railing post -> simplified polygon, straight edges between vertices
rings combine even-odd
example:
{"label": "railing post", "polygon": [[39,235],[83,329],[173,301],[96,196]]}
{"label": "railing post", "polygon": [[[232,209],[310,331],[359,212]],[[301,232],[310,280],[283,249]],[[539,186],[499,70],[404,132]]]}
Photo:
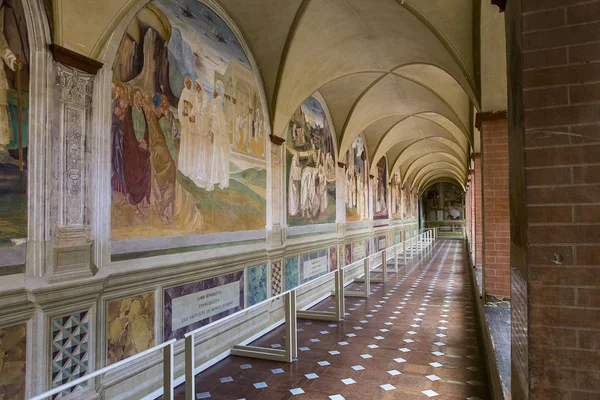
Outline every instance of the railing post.
{"label": "railing post", "polygon": [[395,245],[394,248],[394,266],[396,274],[398,273],[398,245]]}
{"label": "railing post", "polygon": [[405,239],[402,243],[403,247],[403,251],[404,265],[406,268],[407,264],[407,252],[406,245],[406,241]]}
{"label": "railing post", "polygon": [[194,373],[195,367],[195,356],[194,339],[194,335],[192,334],[189,336],[185,337],[185,400],[194,400],[195,392],[195,377]]}
{"label": "railing post", "polygon": [[286,350],[287,362],[291,362],[297,358],[297,320],[296,297],[296,290],[292,290],[285,294],[284,303],[285,301],[285,321],[286,343]]}
{"label": "railing post", "polygon": [[336,318],[339,322],[344,318],[345,314],[345,301],[344,292],[345,288],[344,281],[344,274],[343,269],[338,269],[335,273],[335,280],[336,302]]}
{"label": "railing post", "polygon": [[387,283],[388,279],[387,262],[387,254],[386,250],[383,250],[381,254],[382,265],[383,283]]}
{"label": "railing post", "polygon": [[170,343],[168,346],[164,347],[163,352],[163,397],[166,400],[174,400],[174,347],[174,343]]}
{"label": "railing post", "polygon": [[414,236],[410,238],[411,242],[410,248],[411,252],[411,258],[413,261],[414,263],[414,241],[415,237]]}
{"label": "railing post", "polygon": [[365,275],[364,276],[365,291],[367,298],[370,294],[370,264],[369,257],[366,257],[364,261],[364,271]]}

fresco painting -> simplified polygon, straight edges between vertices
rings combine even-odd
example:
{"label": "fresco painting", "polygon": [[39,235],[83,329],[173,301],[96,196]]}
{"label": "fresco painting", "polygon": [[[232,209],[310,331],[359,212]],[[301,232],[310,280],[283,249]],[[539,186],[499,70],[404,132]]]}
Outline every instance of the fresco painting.
{"label": "fresco painting", "polygon": [[256,267],[248,268],[248,306],[250,306],[261,302],[267,299],[267,264]]}
{"label": "fresco painting", "polygon": [[258,90],[250,63],[239,42],[229,27],[208,7],[194,0],[155,0],[139,11],[122,39],[114,65],[111,107],[111,146],[112,240],[255,230],[264,229],[266,214],[265,120]]}
{"label": "fresco painting", "polygon": [[336,192],[335,149],[329,122],[322,105],[318,100],[311,96],[296,110],[288,125],[286,145],[288,181],[288,226],[298,226],[336,222]]}
{"label": "fresco painting", "polygon": [[374,219],[388,219],[389,217],[388,211],[387,196],[388,179],[387,178],[387,162],[385,157],[382,157],[377,164],[375,173],[374,184]]}
{"label": "fresco painting", "polygon": [[[28,131],[30,64],[30,54],[27,30],[22,0],[2,0],[0,4],[0,81],[0,248],[26,246],[27,230],[27,183],[28,157]],[[23,259],[18,262],[25,263],[23,250]]]}
{"label": "fresco painting", "polygon": [[410,218],[414,216],[413,213],[412,199],[413,195],[408,189],[408,184],[406,184],[402,189],[401,194],[402,192],[403,198],[403,206],[402,208],[403,218]]}
{"label": "fresco painting", "polygon": [[368,161],[364,135],[360,134],[354,141],[351,147],[347,152],[346,157],[346,197],[345,201],[346,205],[346,221],[348,222],[368,220],[369,216],[369,199],[368,188],[369,184]]}
{"label": "fresco painting", "polygon": [[390,192],[390,214],[392,219],[401,219],[402,217],[403,198],[402,193],[402,187],[400,173],[397,171],[391,175]]}
{"label": "fresco painting", "polygon": [[427,190],[423,196],[424,214],[428,222],[445,221],[454,221],[463,220],[465,216],[465,209],[463,192],[458,186],[448,183],[442,182],[434,185]]}

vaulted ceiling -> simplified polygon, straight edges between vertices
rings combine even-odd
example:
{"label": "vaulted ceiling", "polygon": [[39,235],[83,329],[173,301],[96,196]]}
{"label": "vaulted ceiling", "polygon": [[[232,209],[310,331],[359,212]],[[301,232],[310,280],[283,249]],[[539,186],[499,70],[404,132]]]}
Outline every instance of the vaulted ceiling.
{"label": "vaulted ceiling", "polygon": [[[481,0],[206,0],[207,4],[225,12],[237,27],[255,60],[265,88],[273,135],[282,136],[291,116],[307,97],[318,91],[325,99],[337,137],[340,162],[344,162],[346,152],[359,134],[365,134],[372,168],[383,155],[387,157],[390,172],[400,171],[403,183],[419,189],[435,180],[450,180],[465,186],[468,173],[469,158],[473,145],[473,110],[480,110],[479,61],[478,35],[481,7]],[[118,1],[123,18],[146,0]],[[103,39],[101,34],[98,40],[88,47],[94,50]],[[94,0],[73,0],[83,4]],[[105,29],[103,35],[112,34]]]}
{"label": "vaulted ceiling", "polygon": [[403,181],[412,187],[417,182],[426,182],[427,173],[435,164],[438,177],[466,183],[472,134],[472,109],[479,107],[473,46],[474,16],[479,10],[477,1],[465,0],[297,0],[288,1],[247,0],[221,0],[227,11],[243,29],[260,66],[269,101],[273,134],[282,135],[293,112],[312,93],[319,91],[327,103],[337,137],[341,162],[355,138],[364,131],[372,169],[382,156],[387,156],[390,172],[400,171]]}

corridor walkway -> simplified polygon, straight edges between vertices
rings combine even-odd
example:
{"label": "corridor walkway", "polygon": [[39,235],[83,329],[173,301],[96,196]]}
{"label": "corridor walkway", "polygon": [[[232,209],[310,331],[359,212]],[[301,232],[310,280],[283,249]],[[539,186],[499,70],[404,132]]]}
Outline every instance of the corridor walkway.
{"label": "corridor walkway", "polygon": [[[288,364],[237,357],[230,357],[196,376],[197,399],[226,399],[369,399],[489,399],[483,359],[477,337],[475,314],[472,303],[472,291],[463,241],[455,240],[440,240],[436,244],[430,257],[418,258],[407,266],[406,275],[393,276],[387,284],[372,285],[372,294],[367,300],[346,298],[346,320],[336,324],[326,322],[298,320],[298,361]],[[283,345],[283,326],[260,339],[253,344],[277,348]],[[332,307],[333,299],[328,299],[313,309],[327,309]],[[176,398],[183,399],[184,386],[177,387]]]}

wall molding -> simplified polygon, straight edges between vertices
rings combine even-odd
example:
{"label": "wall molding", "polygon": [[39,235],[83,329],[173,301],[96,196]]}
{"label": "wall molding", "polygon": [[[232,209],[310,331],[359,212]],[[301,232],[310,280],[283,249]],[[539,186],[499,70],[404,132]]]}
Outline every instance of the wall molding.
{"label": "wall molding", "polygon": [[98,61],[56,44],[50,44],[49,48],[56,62],[69,66],[78,70],[86,72],[95,76],[102,67],[104,65]]}
{"label": "wall molding", "polygon": [[476,115],[475,127],[481,132],[482,130],[482,126],[483,122],[494,121],[504,120],[508,120],[508,114],[506,110],[502,110],[502,111],[480,112],[479,111]]}

